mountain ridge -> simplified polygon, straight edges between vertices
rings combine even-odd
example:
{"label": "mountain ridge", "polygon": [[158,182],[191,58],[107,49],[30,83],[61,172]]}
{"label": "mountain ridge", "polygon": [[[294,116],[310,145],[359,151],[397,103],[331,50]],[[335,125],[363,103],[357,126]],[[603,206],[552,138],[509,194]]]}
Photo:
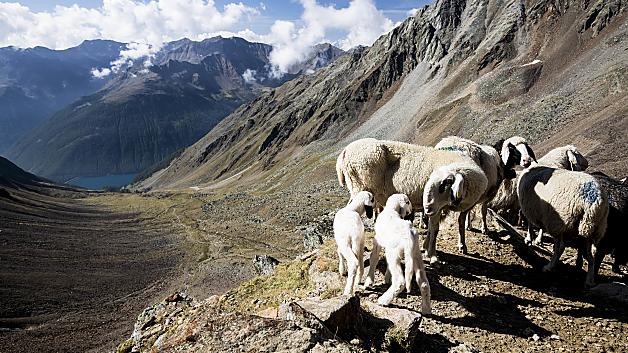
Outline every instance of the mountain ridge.
{"label": "mountain ridge", "polygon": [[[299,78],[264,95],[236,111],[166,168],[140,184],[139,188],[175,188],[213,183],[224,178],[246,171],[252,179],[277,165],[286,165],[300,156],[319,153],[330,159],[345,144],[357,138],[368,136],[395,139],[422,144],[433,144],[441,137],[454,134],[487,143],[516,134],[525,135],[543,153],[566,139],[551,132],[553,126],[576,125],[586,122],[586,113],[597,114],[609,108],[604,114],[621,118],[611,122],[618,128],[626,128],[626,108],[619,105],[626,100],[626,40],[625,5],[620,1],[576,2],[478,1],[441,0],[418,11],[416,15],[376,41],[372,47],[357,51],[313,75]],[[628,142],[625,138],[607,139],[602,129],[591,136],[586,130],[596,125],[590,121],[574,139],[595,162],[608,160],[614,149],[603,147],[607,144],[618,147]],[[619,172],[626,163],[625,156],[613,165],[598,165],[610,174]]]}

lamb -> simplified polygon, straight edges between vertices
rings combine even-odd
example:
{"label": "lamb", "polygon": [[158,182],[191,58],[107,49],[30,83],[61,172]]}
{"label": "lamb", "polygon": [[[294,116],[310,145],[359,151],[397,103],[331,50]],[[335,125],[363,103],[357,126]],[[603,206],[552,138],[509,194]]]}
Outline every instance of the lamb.
{"label": "lamb", "polygon": [[[412,205],[407,195],[401,194],[394,194],[389,197],[375,224],[375,237],[373,241],[373,247],[370,257],[370,265],[365,287],[369,287],[374,281],[375,268],[378,262],[380,249],[384,247],[386,260],[392,283],[390,287],[378,300],[379,305],[389,305],[395,297],[405,288],[409,294],[411,290],[413,276],[419,285],[422,299],[422,314],[431,314],[430,288],[422,258],[418,235],[411,222],[403,219],[407,215],[412,212]],[[402,258],[405,263],[405,278],[401,266]]]}
{"label": "lamb", "polygon": [[[505,165],[495,147],[486,145],[480,145],[470,140],[454,136],[449,136],[442,139],[435,147],[440,150],[445,150],[456,151],[466,155],[473,159],[476,163],[483,171],[487,178],[488,182],[487,188],[485,193],[480,200],[481,205],[482,225],[482,233],[487,235],[488,229],[486,220],[487,210],[486,202],[494,198],[498,191],[501,184],[504,179],[511,179],[515,177],[514,167],[516,163],[513,157],[506,161],[510,164]],[[470,217],[467,221],[467,229],[470,229],[471,222]],[[466,246],[464,248],[466,252]]]}
{"label": "lamb", "polygon": [[[474,161],[467,156],[457,153],[439,150],[432,147],[420,146],[401,142],[370,139],[361,139],[350,143],[341,153],[339,157],[341,161],[337,163],[337,173],[343,176],[343,182],[350,190],[352,195],[361,190],[371,191],[374,195],[376,202],[381,205],[385,204],[389,196],[398,193],[406,194],[412,203],[422,208],[423,202],[423,190],[433,170],[441,166],[453,163],[464,163],[468,165],[477,167]],[[435,254],[435,248],[432,253],[428,253],[431,262],[437,261]],[[464,233],[459,238],[464,240]],[[464,232],[463,226],[460,231]],[[465,249],[460,245],[461,250]]]}
{"label": "lamb", "polygon": [[486,195],[488,180],[481,168],[474,163],[460,162],[443,166],[434,170],[424,188],[423,201],[423,209],[429,218],[428,235],[425,241],[425,247],[432,263],[437,261],[435,247],[440,220],[441,209],[461,212],[458,219],[459,231],[458,247],[461,252],[466,253],[465,236],[465,221],[467,213]]}
{"label": "lamb", "polygon": [[368,218],[372,218],[373,214],[374,196],[369,192],[365,191],[361,191],[354,196],[345,207],[341,209],[336,213],[333,224],[334,235],[337,246],[337,251],[339,259],[339,271],[341,275],[347,273],[345,266],[346,260],[348,270],[347,280],[343,295],[349,295],[353,293],[354,287],[361,281],[364,270],[364,265],[363,258],[365,237],[364,234],[364,226],[361,217],[365,212]]}
{"label": "lamb", "polygon": [[538,160],[538,164],[550,167],[576,171],[583,171],[587,169],[588,165],[588,160],[579,152],[575,146],[571,145],[561,146],[550,151]]}
{"label": "lamb", "polygon": [[588,268],[585,285],[594,286],[595,264],[592,253],[592,247],[600,242],[607,228],[607,218],[609,211],[607,194],[598,181],[592,176],[582,172],[575,172],[532,164],[528,169],[524,170],[520,178],[517,191],[522,212],[528,221],[528,230],[532,235],[534,226],[552,234],[554,238],[554,252],[550,262],[542,270],[546,272],[553,270],[559,261],[565,246],[564,241],[573,239],[577,241],[580,236],[585,242],[584,249],[584,256],[588,264]]}

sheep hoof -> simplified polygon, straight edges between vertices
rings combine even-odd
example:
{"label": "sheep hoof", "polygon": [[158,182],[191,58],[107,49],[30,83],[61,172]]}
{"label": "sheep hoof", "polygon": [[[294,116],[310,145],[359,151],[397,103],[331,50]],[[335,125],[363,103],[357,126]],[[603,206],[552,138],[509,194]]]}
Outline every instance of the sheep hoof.
{"label": "sheep hoof", "polygon": [[459,252],[461,252],[461,253],[466,255],[467,253],[467,249],[466,245],[460,244],[458,246]]}
{"label": "sheep hoof", "polygon": [[524,242],[527,246],[531,246],[532,244],[532,240],[530,238],[526,237],[524,240]]}
{"label": "sheep hoof", "polygon": [[489,232],[487,228],[483,228],[482,230],[482,234],[487,235],[489,234]]}
{"label": "sheep hoof", "polygon": [[433,312],[431,312],[431,308],[428,306],[424,306],[421,311],[423,315],[429,315]]}

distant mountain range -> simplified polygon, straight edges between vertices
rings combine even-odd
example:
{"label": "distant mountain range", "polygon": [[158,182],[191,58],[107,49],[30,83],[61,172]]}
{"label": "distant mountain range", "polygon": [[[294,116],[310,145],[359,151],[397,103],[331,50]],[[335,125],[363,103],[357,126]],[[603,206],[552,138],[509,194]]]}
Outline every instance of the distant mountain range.
{"label": "distant mountain range", "polygon": [[112,61],[119,57],[120,50],[124,48],[126,44],[105,40],[83,41],[79,46],[64,50],[53,50],[42,47],[23,49],[12,47],[0,48],[0,155],[35,126],[52,115],[56,111],[71,103],[79,97],[95,92],[104,86],[107,80],[94,78],[90,72],[93,67],[106,67]]}
{"label": "distant mountain range", "polygon": [[[139,62],[113,76],[98,90],[76,100],[63,108],[15,143],[5,154],[24,169],[54,180],[64,181],[77,176],[95,176],[136,173],[158,163],[178,150],[195,142],[240,105],[253,99],[264,91],[277,86],[301,74],[308,73],[333,61],[344,52],[329,45],[317,46],[310,59],[301,64],[297,70],[277,78],[271,74],[270,53],[273,47],[259,43],[252,43],[240,38],[227,38],[215,37],[198,42],[184,39],[166,44],[152,59],[153,65],[147,68]],[[93,65],[89,67],[108,67],[109,61],[104,65]],[[80,69],[89,74],[90,69],[84,66]]]}

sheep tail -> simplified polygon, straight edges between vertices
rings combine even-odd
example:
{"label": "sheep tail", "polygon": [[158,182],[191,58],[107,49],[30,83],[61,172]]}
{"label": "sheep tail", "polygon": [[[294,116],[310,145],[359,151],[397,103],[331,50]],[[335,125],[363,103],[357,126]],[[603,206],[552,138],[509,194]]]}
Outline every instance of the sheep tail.
{"label": "sheep tail", "polygon": [[343,171],[344,160],[346,152],[344,148],[338,157],[336,163],[336,169],[338,181],[340,186],[345,186],[345,177]]}

